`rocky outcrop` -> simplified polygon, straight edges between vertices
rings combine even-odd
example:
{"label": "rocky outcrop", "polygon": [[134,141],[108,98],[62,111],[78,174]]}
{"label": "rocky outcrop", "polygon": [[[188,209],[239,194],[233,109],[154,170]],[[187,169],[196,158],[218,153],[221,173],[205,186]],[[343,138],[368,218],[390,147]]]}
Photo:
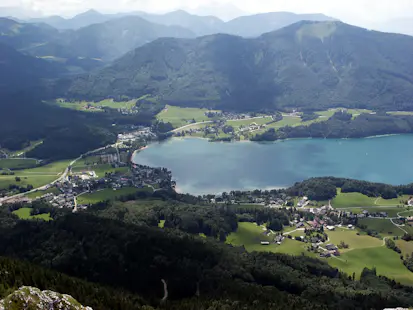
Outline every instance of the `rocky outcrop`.
{"label": "rocky outcrop", "polygon": [[0,300],[0,310],[21,310],[19,309],[35,310],[93,310],[92,308],[83,306],[72,297],[68,295],[62,294],[52,291],[42,291],[37,288],[23,286],[2,300]]}

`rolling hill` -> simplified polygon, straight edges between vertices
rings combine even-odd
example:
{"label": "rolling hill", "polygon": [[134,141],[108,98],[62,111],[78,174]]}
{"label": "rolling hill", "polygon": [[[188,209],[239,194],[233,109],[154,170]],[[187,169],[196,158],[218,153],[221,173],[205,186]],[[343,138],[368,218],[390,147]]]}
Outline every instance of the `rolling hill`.
{"label": "rolling hill", "polygon": [[[251,15],[242,16],[226,22],[212,15],[202,16],[191,14],[183,10],[178,10],[163,14],[153,14],[140,11],[114,14],[103,14],[94,10],[90,10],[67,20],[59,16],[53,16],[41,18],[29,19],[28,22],[33,23],[45,23],[57,29],[64,30],[75,30],[92,25],[104,23],[109,21],[127,16],[139,16],[152,23],[168,26],[179,26],[188,29],[198,36],[222,33],[237,35],[247,37],[251,37],[258,36],[264,33],[276,30],[281,28],[303,20],[318,21],[331,21],[336,19],[320,14],[297,14],[286,12],[275,12]],[[241,12],[235,12],[236,8],[227,7],[226,9],[224,4],[223,9],[218,7],[214,10],[212,6],[212,13],[222,9],[222,13],[234,10],[235,15],[239,16]],[[200,7],[200,12],[205,11]]]}
{"label": "rolling hill", "polygon": [[301,21],[334,21],[335,19],[322,14],[298,14],[287,12],[272,12],[266,13],[238,17],[226,23],[222,31],[225,33],[247,37],[256,37],[268,32],[274,31]]}
{"label": "rolling hill", "polygon": [[0,43],[0,94],[19,92],[23,90],[28,91],[43,84],[42,80],[56,78],[66,72],[60,65],[49,63],[46,61],[22,54],[8,46]]}
{"label": "rolling hill", "polygon": [[146,94],[161,95],[165,102],[186,106],[206,106],[237,110],[255,110],[288,108],[321,109],[338,106],[376,109],[380,108],[412,110],[413,84],[413,65],[410,52],[413,48],[413,37],[370,31],[338,22],[301,22],[251,40],[222,34],[192,39],[159,39],[129,53],[98,73],[76,78],[66,93],[67,97],[98,99],[113,96],[139,97]]}
{"label": "rolling hill", "polygon": [[194,33],[187,29],[179,26],[168,26],[152,23],[138,16],[125,16],[125,17],[114,19],[103,23],[91,25],[80,29],[69,34],[68,45],[74,48],[79,57],[83,57],[98,58],[104,61],[110,61],[121,56],[134,49],[161,37],[191,38],[196,37]]}
{"label": "rolling hill", "polygon": [[0,18],[0,42],[8,45],[24,53],[51,61],[58,62],[68,67],[76,73],[80,73],[78,68],[87,71],[103,65],[107,62],[123,55],[131,50],[161,37],[177,37],[187,38],[196,36],[190,30],[177,26],[168,26],[152,23],[138,16],[126,16],[101,23],[92,25],[76,30],[60,31],[46,24],[20,23],[10,19]]}

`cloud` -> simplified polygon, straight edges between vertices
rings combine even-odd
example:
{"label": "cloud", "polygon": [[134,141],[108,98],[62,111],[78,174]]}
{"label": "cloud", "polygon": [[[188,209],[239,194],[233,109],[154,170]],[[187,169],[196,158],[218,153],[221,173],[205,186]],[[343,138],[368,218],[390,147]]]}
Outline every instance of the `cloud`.
{"label": "cloud", "polygon": [[47,14],[75,14],[86,10],[92,8],[105,12],[140,10],[155,12],[164,12],[180,8],[188,8],[193,9],[204,6],[230,3],[249,13],[276,11],[287,11],[299,13],[323,13],[343,20],[344,21],[358,24],[389,20],[395,18],[408,16],[413,17],[413,0],[301,0],[207,0],[93,0],[0,0],[2,6],[10,6],[14,5],[41,11]]}

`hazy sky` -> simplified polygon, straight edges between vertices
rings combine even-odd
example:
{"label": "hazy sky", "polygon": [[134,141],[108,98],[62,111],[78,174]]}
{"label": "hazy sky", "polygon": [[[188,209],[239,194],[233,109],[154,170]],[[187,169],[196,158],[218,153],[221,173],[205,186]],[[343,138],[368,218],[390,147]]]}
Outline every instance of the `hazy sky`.
{"label": "hazy sky", "polygon": [[224,5],[229,3],[248,13],[266,12],[273,11],[289,11],[299,13],[312,13],[317,12],[326,14],[340,19],[347,22],[359,24],[368,24],[401,17],[413,17],[413,0],[0,0],[0,6],[21,6],[25,8],[39,10],[46,14],[57,14],[72,15],[83,11],[92,8],[105,12],[140,10],[155,12],[163,12],[181,8],[190,8],[195,9],[200,6],[217,6]]}

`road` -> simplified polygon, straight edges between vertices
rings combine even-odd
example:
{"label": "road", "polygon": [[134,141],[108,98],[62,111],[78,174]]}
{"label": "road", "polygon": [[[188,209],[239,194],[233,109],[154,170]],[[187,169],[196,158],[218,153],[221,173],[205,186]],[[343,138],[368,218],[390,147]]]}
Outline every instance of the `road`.
{"label": "road", "polygon": [[[188,124],[170,131],[169,132],[169,133],[173,133],[178,132],[186,128],[198,125],[206,124],[210,123],[214,123],[214,121],[204,121],[202,122],[198,122],[190,124]],[[267,116],[260,116],[256,117],[242,119],[234,120],[226,120],[227,122],[236,121],[251,120],[255,119],[259,119],[269,117]]]}
{"label": "road", "polygon": [[67,178],[72,166],[79,160],[84,156],[106,149],[110,147],[115,147],[116,149],[119,143],[115,143],[110,145],[86,152],[85,154],[80,155],[80,156],[69,163],[68,167],[66,167],[65,171],[61,174],[59,178],[50,183],[34,189],[27,192],[7,197],[1,198],[0,199],[0,206],[4,203],[11,200],[20,198],[30,193],[36,192],[37,191],[41,191],[45,190],[54,184]]}

